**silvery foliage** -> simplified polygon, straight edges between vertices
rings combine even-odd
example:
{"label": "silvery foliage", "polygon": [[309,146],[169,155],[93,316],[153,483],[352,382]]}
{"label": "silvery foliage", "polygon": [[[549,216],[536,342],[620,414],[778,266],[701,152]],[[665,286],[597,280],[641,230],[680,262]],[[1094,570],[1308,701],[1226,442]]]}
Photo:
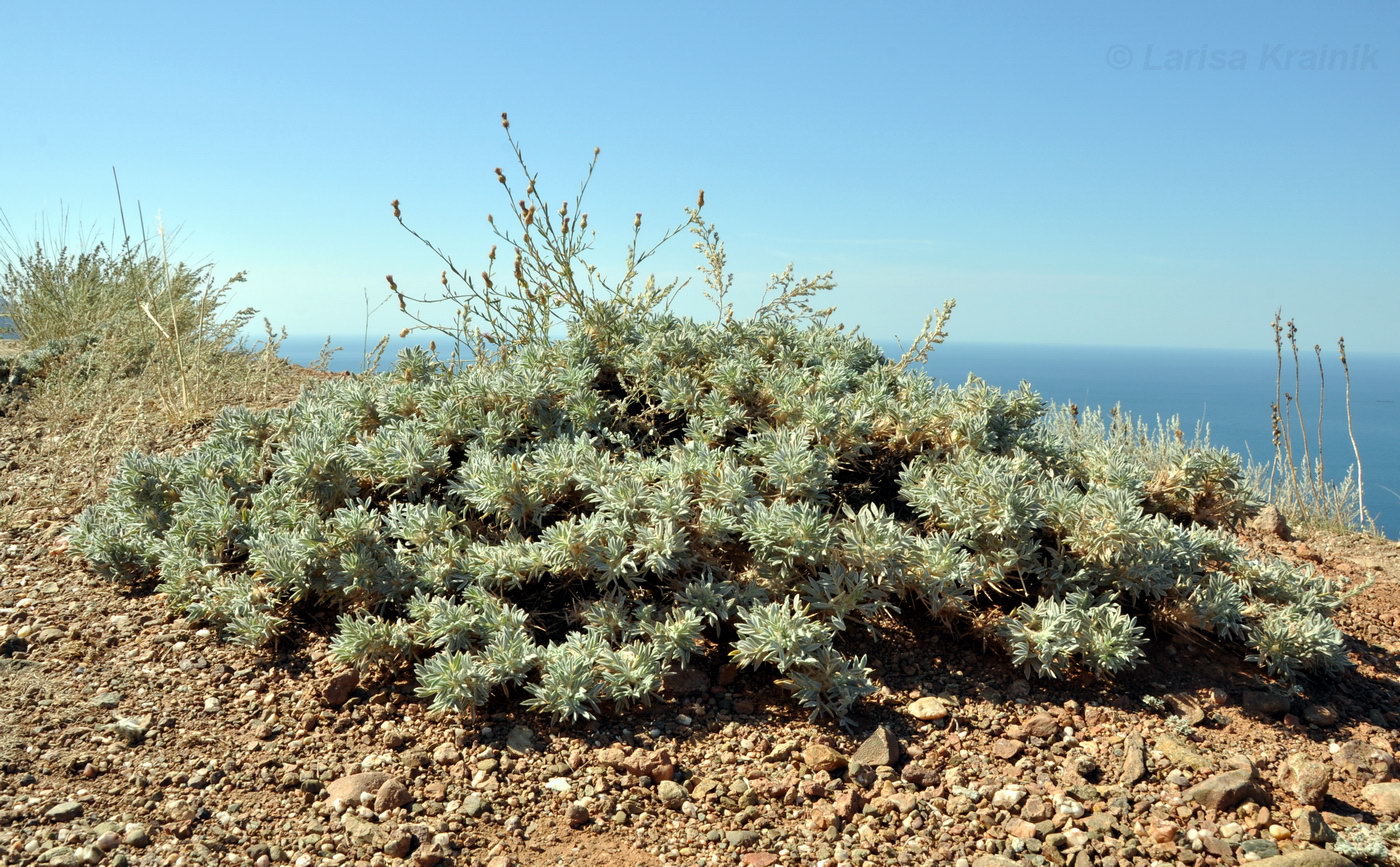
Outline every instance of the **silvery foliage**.
{"label": "silvery foliage", "polygon": [[1337,586],[1310,571],[1249,558],[1215,525],[1252,507],[1233,456],[1170,446],[1146,458],[1115,435],[1048,424],[1044,402],[1027,386],[1005,393],[974,379],[954,388],[886,360],[873,343],[837,329],[773,316],[705,325],[670,316],[619,316],[602,302],[560,339],[450,371],[421,350],[406,351],[389,374],[321,382],[285,410],[224,412],[208,441],[183,457],[128,456],[113,479],[108,500],[82,514],[71,538],[95,569],[130,585],[154,580],[176,608],[248,644],[267,644],[297,627],[298,606],[321,606],[341,616],[331,653],[359,669],[416,665],[418,693],[442,711],[471,712],[499,692],[519,690],[526,705],[568,720],[648,703],[669,674],[735,636],[730,657],[741,666],[771,669],[807,710],[841,717],[873,687],[865,658],[841,649],[866,627],[915,608],[991,630],[1017,663],[1042,676],[1119,672],[1142,659],[1146,618],[1213,633],[1285,680],[1347,663],[1331,615],[1342,602]]}

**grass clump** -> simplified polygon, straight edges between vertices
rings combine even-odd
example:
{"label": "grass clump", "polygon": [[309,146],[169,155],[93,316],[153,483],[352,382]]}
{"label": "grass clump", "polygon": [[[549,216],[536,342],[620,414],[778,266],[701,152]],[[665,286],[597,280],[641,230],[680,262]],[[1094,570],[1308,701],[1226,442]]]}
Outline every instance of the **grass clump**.
{"label": "grass clump", "polygon": [[266,404],[284,398],[294,376],[277,352],[281,336],[271,331],[261,349],[248,349],[240,334],[255,313],[250,309],[230,311],[227,301],[244,274],[217,283],[211,268],[170,261],[162,230],[153,244],[127,239],[118,245],[85,242],[75,249],[48,238],[24,246],[6,224],[8,240],[0,242],[0,307],[9,317],[19,350],[0,363],[0,415],[22,412],[61,439],[54,458],[68,465],[47,468],[66,483],[86,476],[93,482],[105,480],[122,453],[206,421],[220,408],[236,404]]}
{"label": "grass clump", "polygon": [[1028,387],[1007,394],[975,379],[956,387],[935,382],[909,365],[942,339],[949,304],[899,361],[807,305],[819,283],[779,275],[769,302],[749,318],[733,314],[718,236],[695,208],[687,212],[721,316],[704,323],[665,312],[672,286],[636,285],[636,234],[621,279],[610,283],[538,215],[550,212],[527,168],[528,195],[511,203],[522,234],[505,238],[516,254],[514,305],[493,304],[491,271],[448,299],[463,315],[444,333],[473,347],[471,364],[444,364],[423,350],[406,350],[390,373],[318,384],[287,409],[222,413],[209,440],[184,457],[129,457],[111,484],[111,498],[82,514],[71,539],[96,570],[129,584],[154,581],[175,607],[249,645],[268,645],[324,610],[339,616],[332,654],[360,670],[415,668],[417,692],[437,709],[470,713],[501,692],[522,692],[525,706],[569,720],[648,703],[669,671],[721,652],[740,666],[770,670],[804,709],[842,719],[876,685],[850,637],[916,607],[1000,644],[1015,663],[1048,678],[1083,670],[1109,675],[1140,663],[1151,622],[1196,629],[1237,645],[1271,674],[1289,680],[1347,664],[1331,614],[1342,602],[1338,587],[1310,571],[1249,558],[1223,529],[1251,511],[1237,458],[1188,448],[1150,461],[1107,438],[1067,436],[1046,423],[1046,404]]}

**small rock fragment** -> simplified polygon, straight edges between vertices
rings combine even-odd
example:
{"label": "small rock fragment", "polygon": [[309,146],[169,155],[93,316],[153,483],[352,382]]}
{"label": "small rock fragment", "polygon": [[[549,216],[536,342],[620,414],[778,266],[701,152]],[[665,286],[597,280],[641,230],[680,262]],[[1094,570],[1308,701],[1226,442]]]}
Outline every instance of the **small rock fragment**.
{"label": "small rock fragment", "polygon": [[1369,781],[1382,782],[1390,779],[1394,774],[1395,762],[1393,756],[1387,751],[1366,741],[1352,740],[1344,743],[1333,757],[1334,768],[1344,775],[1365,782]]}
{"label": "small rock fragment", "polygon": [[359,675],[354,669],[342,672],[331,677],[322,688],[322,698],[325,704],[332,708],[339,708],[345,704],[359,683]]}
{"label": "small rock fragment", "polygon": [[1288,696],[1272,692],[1255,690],[1245,690],[1242,697],[1242,706],[1245,711],[1262,717],[1279,717],[1289,711],[1291,702]]}
{"label": "small rock fragment", "polygon": [[898,741],[890,730],[883,725],[877,727],[873,733],[860,745],[850,759],[851,762],[857,762],[874,767],[896,765],[902,754],[902,749]]}
{"label": "small rock fragment", "polygon": [[813,743],[804,748],[802,755],[804,764],[815,771],[833,772],[847,765],[847,760],[845,756],[835,749],[825,744]]}
{"label": "small rock fragment", "polygon": [[1338,715],[1336,710],[1328,705],[1310,704],[1304,708],[1303,717],[1309,724],[1320,727],[1330,727],[1338,723]]}
{"label": "small rock fragment", "polygon": [[1252,797],[1259,798],[1259,791],[1251,768],[1240,768],[1211,776],[1183,792],[1183,797],[1210,809],[1223,810],[1230,809]]}
{"label": "small rock fragment", "polygon": [[592,818],[586,806],[578,803],[572,803],[565,809],[565,819],[571,828],[578,829],[583,827],[590,823]]}
{"label": "small rock fragment", "polygon": [[400,807],[406,806],[412,802],[412,796],[403,782],[395,777],[390,777],[377,789],[373,807],[376,812],[381,813]]}
{"label": "small rock fragment", "polygon": [[1372,806],[1376,814],[1389,818],[1395,818],[1400,817],[1400,782],[1385,782],[1367,785],[1362,790],[1362,795]]}
{"label": "small rock fragment", "polygon": [[326,785],[325,790],[329,801],[341,801],[345,803],[357,805],[361,802],[361,796],[367,793],[374,795],[391,776],[379,771],[367,771],[342,777]]}
{"label": "small rock fragment", "polygon": [[672,808],[677,808],[689,798],[689,794],[682,785],[671,780],[664,780],[657,784],[656,791],[657,798],[665,805]]}
{"label": "small rock fragment", "polygon": [[1147,776],[1146,757],[1146,747],[1141,734],[1135,731],[1127,735],[1124,741],[1124,759],[1120,782],[1123,786],[1130,786],[1138,782]]}
{"label": "small rock fragment", "polygon": [[1292,537],[1286,518],[1276,506],[1270,504],[1263,507],[1249,522],[1249,527],[1255,532],[1267,538],[1274,538],[1285,541],[1290,541]]}
{"label": "small rock fragment", "polygon": [[948,717],[948,709],[939,699],[932,697],[921,697],[910,704],[907,709],[908,713],[915,718],[924,721],[936,721]]}
{"label": "small rock fragment", "polygon": [[992,752],[995,757],[1006,761],[1011,761],[1017,757],[1024,748],[1024,743],[1018,740],[1004,738],[1000,738],[993,744]]}
{"label": "small rock fragment", "polygon": [[45,812],[44,817],[49,820],[57,822],[67,822],[82,816],[85,809],[80,802],[70,800],[58,803]]}
{"label": "small rock fragment", "polygon": [[1302,804],[1316,807],[1321,805],[1326,797],[1332,776],[1332,769],[1322,762],[1308,757],[1302,754],[1292,754],[1285,759],[1280,775],[1280,783]]}
{"label": "small rock fragment", "polygon": [[1022,723],[1022,728],[1028,736],[1047,739],[1055,736],[1059,729],[1058,719],[1050,714],[1042,712],[1032,716]]}

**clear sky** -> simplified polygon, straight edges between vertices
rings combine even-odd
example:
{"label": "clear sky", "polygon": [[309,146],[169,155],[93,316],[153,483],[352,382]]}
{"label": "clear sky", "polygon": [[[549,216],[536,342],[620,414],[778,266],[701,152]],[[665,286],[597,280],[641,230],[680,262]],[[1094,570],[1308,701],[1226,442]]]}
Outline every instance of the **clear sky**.
{"label": "clear sky", "polygon": [[[652,229],[679,218],[702,186],[738,277],[741,311],[771,274],[792,260],[800,274],[835,270],[840,317],[876,337],[908,337],[941,298],[957,296],[953,340],[1269,348],[1269,320],[1278,305],[1321,343],[1343,333],[1354,351],[1400,351],[1400,5],[1393,2],[1318,2],[726,3],[95,3],[7,3],[4,27],[0,207],[22,239],[66,210],[71,222],[110,232],[117,212],[110,167],[117,166],[132,222],[136,205],[180,231],[180,257],[250,274],[236,298],[296,332],[359,333],[365,328],[365,292],[377,304],[390,271],[406,289],[435,287],[437,262],[391,220],[388,201],[399,197],[409,222],[477,271],[491,242],[484,215],[506,209],[492,170],[511,158],[498,119],[505,109],[549,200],[572,194],[595,145],[603,150],[589,208],[606,271],[639,209]],[[691,273],[696,255],[681,238],[657,266],[665,273]],[[368,326],[379,334],[405,324],[387,307]],[[706,315],[699,299],[680,310]]]}

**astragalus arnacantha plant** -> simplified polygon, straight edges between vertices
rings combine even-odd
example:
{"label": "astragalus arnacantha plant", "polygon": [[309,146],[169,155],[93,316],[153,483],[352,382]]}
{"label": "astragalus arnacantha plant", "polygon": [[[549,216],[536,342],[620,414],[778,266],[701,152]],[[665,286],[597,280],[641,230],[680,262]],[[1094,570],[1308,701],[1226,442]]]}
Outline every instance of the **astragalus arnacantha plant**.
{"label": "astragalus arnacantha plant", "polygon": [[132,582],[154,575],[173,606],[247,644],[262,645],[297,626],[308,606],[341,612],[333,655],[359,668],[417,663],[418,691],[437,707],[467,711],[512,685],[524,690],[527,705],[569,718],[648,702],[668,672],[722,645],[740,666],[772,666],[805,707],[840,717],[872,687],[865,658],[844,652],[845,636],[912,606],[989,629],[1033,673],[1055,677],[1077,666],[1109,674],[1137,663],[1153,616],[1240,643],[1273,674],[1286,678],[1344,664],[1340,636],[1328,617],[1340,602],[1336,587],[1310,572],[1248,559],[1227,535],[1192,521],[1192,505],[1205,491],[1247,507],[1234,460],[1182,449],[1183,474],[1070,445],[1041,424],[1043,401],[1028,389],[1006,394],[975,380],[953,388],[885,359],[873,343],[830,327],[775,318],[707,324],[671,317],[615,317],[601,304],[564,339],[523,347],[509,358],[448,370],[417,350],[405,352],[390,374],[321,383],[285,411],[226,411],[207,442],[183,457],[131,457],[115,477],[109,501],[84,513],[73,536],[77,547],[101,572]]}
{"label": "astragalus arnacantha plant", "polygon": [[[570,719],[648,703],[668,673],[708,655],[775,672],[804,708],[841,718],[873,687],[866,658],[851,652],[853,633],[916,608],[1002,644],[1016,664],[1049,678],[1077,669],[1110,674],[1138,663],[1152,619],[1237,643],[1280,679],[1344,666],[1341,637],[1329,617],[1342,601],[1335,586],[1312,572],[1250,559],[1219,529],[1251,511],[1234,456],[1182,447],[1142,456],[1116,439],[1053,421],[1029,387],[1007,394],[974,379],[956,388],[933,381],[912,365],[942,338],[949,304],[903,358],[892,362],[870,341],[832,325],[806,301],[831,280],[775,276],[770,298],[749,319],[734,316],[720,240],[694,207],[683,225],[697,235],[719,319],[706,324],[664,313],[676,285],[634,280],[651,249],[638,245],[639,214],[622,275],[611,281],[587,262],[581,197],[554,211],[521,161],[529,185],[518,203],[501,171],[518,234],[491,225],[515,255],[511,278],[469,277],[443,256],[458,285],[443,294],[457,318],[442,333],[471,351],[472,363],[443,364],[425,350],[406,350],[390,373],[319,383],[284,411],[227,410],[205,443],[183,457],[130,456],[112,482],[109,499],[81,515],[72,542],[96,570],[133,585],[154,580],[176,608],[248,645],[268,645],[327,609],[340,616],[332,655],[363,670],[415,666],[418,693],[440,710],[467,712],[512,689],[532,708]],[[422,324],[418,303],[389,280],[402,308]]]}

